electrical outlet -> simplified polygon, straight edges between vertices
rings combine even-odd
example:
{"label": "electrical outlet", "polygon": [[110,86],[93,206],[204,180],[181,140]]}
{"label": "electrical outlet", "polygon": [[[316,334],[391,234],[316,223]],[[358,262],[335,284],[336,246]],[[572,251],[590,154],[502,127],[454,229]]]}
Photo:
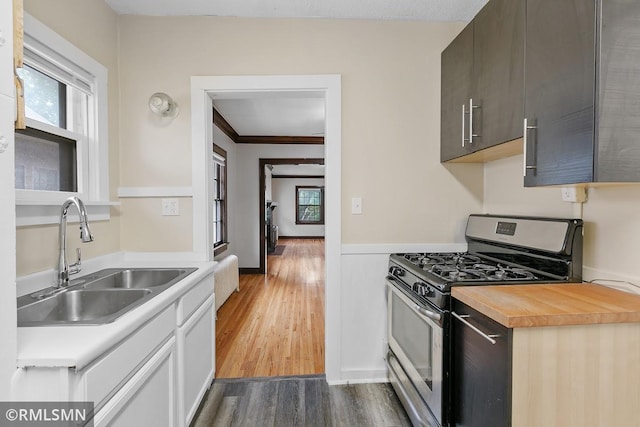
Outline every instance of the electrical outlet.
{"label": "electrical outlet", "polygon": [[162,199],[162,215],[165,216],[178,216],[179,214],[179,200],[174,198],[170,199]]}
{"label": "electrical outlet", "polygon": [[567,202],[580,203],[584,203],[587,199],[586,191],[584,187],[562,187],[561,191],[562,193],[562,200]]}

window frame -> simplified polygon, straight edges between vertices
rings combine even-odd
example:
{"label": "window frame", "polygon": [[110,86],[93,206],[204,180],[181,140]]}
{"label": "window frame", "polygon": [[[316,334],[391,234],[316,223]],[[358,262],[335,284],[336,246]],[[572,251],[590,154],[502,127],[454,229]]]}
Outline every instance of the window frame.
{"label": "window frame", "polygon": [[[324,195],[324,186],[302,185],[295,185],[295,205],[296,211],[295,213],[296,225],[324,225],[325,196]],[[301,221],[299,215],[300,211],[299,196],[299,190],[320,190],[320,219],[317,221]]]}
{"label": "window frame", "polygon": [[[216,167],[221,166],[223,170],[221,192],[215,191],[218,196],[222,193],[222,198],[214,199],[213,204],[214,213],[213,218],[213,226],[215,231],[218,220],[215,215],[216,209],[216,201],[221,201],[221,206],[222,218],[218,221],[222,223],[221,231],[222,237],[219,241],[213,241],[213,246],[214,256],[217,256],[227,250],[228,246],[228,222],[227,213],[228,201],[227,197],[228,179],[228,174],[227,170],[228,166],[227,159],[227,151],[214,143],[212,144],[213,154],[214,181],[216,180],[217,172],[215,171]],[[211,184],[215,186],[215,182]]]}
{"label": "window frame", "polygon": [[[86,136],[31,119],[26,119],[27,127],[62,136],[76,141],[77,157],[77,177],[78,187],[76,192],[28,190],[15,189],[17,225],[31,225],[57,223],[59,215],[57,207],[69,196],[79,196],[88,207],[92,205],[102,207],[91,209],[99,216],[94,219],[109,219],[109,172],[108,149],[108,70],[102,65],[29,14],[24,13],[24,63],[42,72],[42,63],[49,63],[61,73],[66,70],[70,79],[76,76],[78,83],[72,86],[91,91],[88,98],[88,120]],[[69,85],[68,81],[60,80],[56,74],[51,76]]]}

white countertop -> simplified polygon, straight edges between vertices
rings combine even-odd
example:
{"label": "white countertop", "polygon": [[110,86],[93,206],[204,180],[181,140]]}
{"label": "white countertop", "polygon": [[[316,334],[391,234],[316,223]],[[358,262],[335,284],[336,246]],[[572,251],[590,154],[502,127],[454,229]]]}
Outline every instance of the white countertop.
{"label": "white countertop", "polygon": [[[80,370],[132,333],[179,298],[205,277],[213,273],[216,262],[191,261],[180,257],[172,257],[165,254],[145,254],[141,255],[119,253],[108,258],[86,263],[89,267],[85,267],[78,277],[106,268],[143,268],[148,267],[177,268],[194,267],[198,269],[182,280],[163,291],[153,298],[123,315],[111,323],[102,325],[83,325],[32,327],[18,327],[17,338],[17,364],[20,369],[33,366],[42,367],[68,367]],[[41,275],[48,276],[48,271],[22,280],[27,288],[26,283]]]}

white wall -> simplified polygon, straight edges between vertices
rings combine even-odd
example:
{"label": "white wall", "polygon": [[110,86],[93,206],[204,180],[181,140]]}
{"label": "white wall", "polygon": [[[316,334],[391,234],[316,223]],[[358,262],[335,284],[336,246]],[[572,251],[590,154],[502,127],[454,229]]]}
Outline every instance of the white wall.
{"label": "white wall", "polygon": [[15,105],[13,79],[13,43],[12,2],[6,1],[0,3],[0,33],[5,40],[0,46],[0,144],[0,198],[3,202],[0,208],[0,273],[0,334],[2,341],[0,348],[0,401],[11,401],[11,378],[16,368],[16,351],[17,347],[16,336],[17,329],[16,316],[16,264],[15,239],[16,233],[15,222],[14,155],[14,117]]}
{"label": "white wall", "polygon": [[272,182],[273,194],[273,201],[277,202],[278,206],[274,211],[274,224],[279,227],[279,236],[292,237],[319,236],[324,236],[324,225],[302,224],[296,224],[296,186],[324,186],[324,178],[274,178]]}

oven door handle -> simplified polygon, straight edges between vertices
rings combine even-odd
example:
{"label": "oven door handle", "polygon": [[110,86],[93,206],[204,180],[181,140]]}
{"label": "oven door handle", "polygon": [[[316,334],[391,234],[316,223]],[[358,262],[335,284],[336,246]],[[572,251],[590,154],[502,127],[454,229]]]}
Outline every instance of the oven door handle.
{"label": "oven door handle", "polygon": [[442,318],[442,315],[433,311],[428,310],[418,305],[414,305],[414,307],[413,307],[417,314],[421,315],[427,318],[435,321],[439,323]]}
{"label": "oven door handle", "polygon": [[453,311],[451,311],[451,314],[465,325],[469,327],[481,336],[495,346],[496,342],[495,338],[501,337],[497,334],[487,334],[466,320],[471,315],[460,315]]}
{"label": "oven door handle", "polygon": [[428,322],[431,321],[440,322],[442,319],[442,314],[424,308],[412,301],[393,285],[392,281],[397,281],[397,279],[392,276],[387,276],[388,284],[396,295],[408,306],[419,316]]}

